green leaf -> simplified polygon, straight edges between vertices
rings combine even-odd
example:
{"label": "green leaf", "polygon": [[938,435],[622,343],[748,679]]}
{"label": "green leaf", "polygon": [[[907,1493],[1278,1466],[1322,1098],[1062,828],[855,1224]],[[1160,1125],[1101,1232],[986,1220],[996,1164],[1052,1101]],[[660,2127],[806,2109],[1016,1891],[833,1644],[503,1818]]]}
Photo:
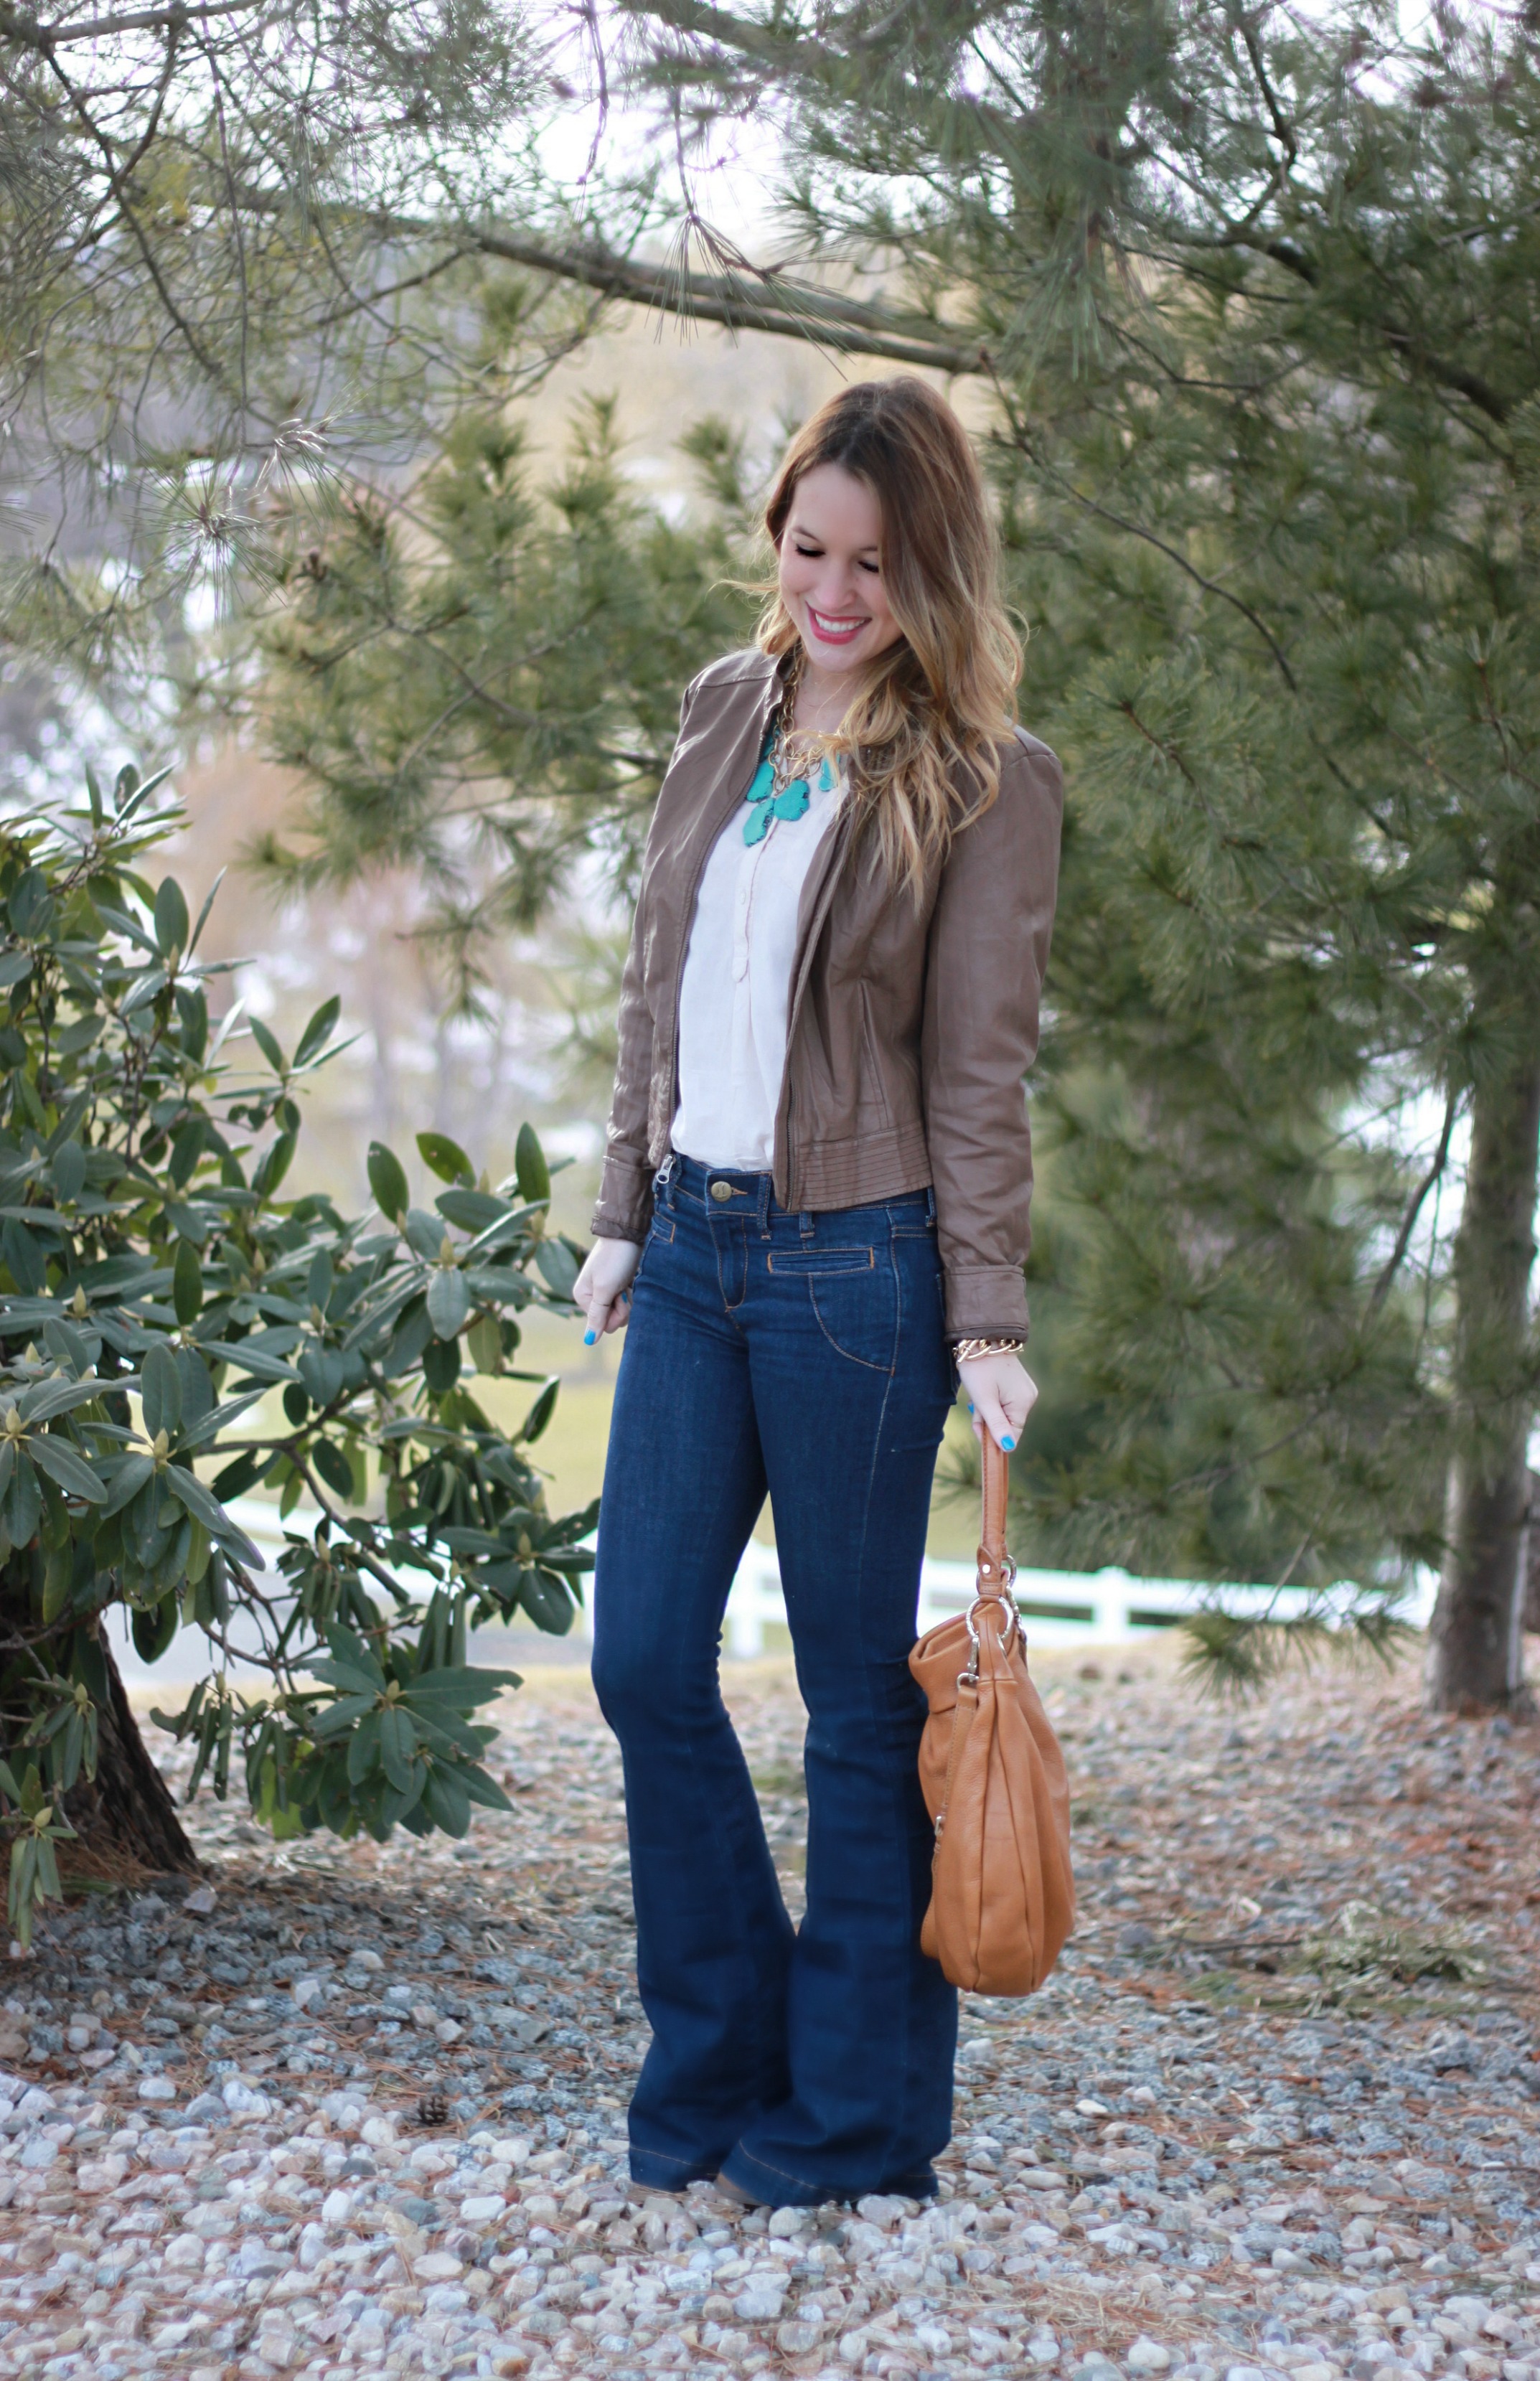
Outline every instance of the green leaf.
{"label": "green leaf", "polygon": [[458,1228],[478,1234],[508,1218],[512,1213],[507,1203],[487,1192],[463,1188],[455,1188],[437,1195],[434,1203],[438,1213]]}
{"label": "green leaf", "polygon": [[214,1493],[222,1500],[229,1500],[245,1494],[256,1482],[264,1467],[266,1457],[260,1453],[249,1451],[238,1456],[218,1473],[212,1484]]}
{"label": "green leaf", "polygon": [[192,1518],[202,1522],[214,1542],[233,1551],[243,1563],[253,1569],[265,1569],[264,1559],[257,1547],[238,1526],[196,1475],[177,1464],[167,1464],[162,1475],[165,1486]]}
{"label": "green leaf", "polygon": [[435,1824],[452,1838],[463,1838],[469,1830],[471,1816],[470,1798],[454,1766],[435,1760],[429,1768],[422,1797],[423,1806]]}
{"label": "green leaf", "polygon": [[385,1144],[374,1141],[369,1146],[367,1160],[368,1178],[372,1193],[382,1213],[394,1223],[404,1215],[409,1203],[409,1190],[405,1173],[398,1160]]}
{"label": "green leaf", "polygon": [[527,1122],[520,1127],[516,1144],[515,1170],[521,1198],[529,1204],[539,1204],[548,1202],[550,1195],[550,1172],[539,1139],[532,1127]]}
{"label": "green leaf", "polygon": [[471,1709],[494,1700],[507,1689],[522,1683],[515,1673],[508,1671],[463,1664],[427,1670],[412,1680],[407,1693],[413,1705],[424,1698],[429,1704],[443,1703],[453,1708]]}
{"label": "green leaf", "polygon": [[109,1518],[126,1508],[155,1474],[155,1462],[150,1454],[132,1453],[123,1459],[113,1477],[103,1510],[103,1519]]}
{"label": "green leaf", "polygon": [[409,1714],[398,1704],[384,1706],[380,1714],[380,1745],[382,1761],[388,1782],[398,1792],[405,1792],[409,1785],[412,1762],[417,1743],[417,1734]]}
{"label": "green leaf", "polygon": [[135,1608],[131,1613],[130,1625],[134,1645],[141,1657],[147,1662],[156,1662],[168,1649],[177,1631],[179,1616],[177,1595],[167,1594],[153,1610]]}
{"label": "green leaf", "polygon": [[374,1766],[380,1752],[382,1712],[372,1706],[360,1720],[349,1740],[348,1755],[348,1775],[350,1784],[361,1784]]}
{"label": "green leaf", "polygon": [[262,1020],[253,1016],[249,1020],[252,1036],[263,1055],[275,1073],[285,1075],[288,1071],[281,1047],[275,1037]]}
{"label": "green leaf", "polygon": [[36,1473],[24,1452],[18,1450],[3,1509],[3,1519],[13,1546],[28,1546],[37,1531],[42,1512],[42,1498]]}
{"label": "green leaf", "polygon": [[345,1450],[325,1437],[318,1437],[311,1447],[311,1459],[321,1479],[337,1496],[346,1501],[352,1501],[354,1484],[353,1468]]}
{"label": "green leaf", "polygon": [[78,1142],[66,1142],[54,1156],[51,1169],[56,1197],[63,1204],[69,1204],[78,1200],[85,1184],[87,1168],[85,1152]]}
{"label": "green leaf", "polygon": [[203,1300],[202,1265],[197,1250],[191,1242],[182,1239],[178,1243],[173,1269],[173,1305],[178,1323],[185,1326],[191,1324],[201,1312]]}
{"label": "green leaf", "polygon": [[446,1182],[473,1186],[475,1181],[475,1170],[467,1155],[451,1138],[436,1131],[425,1131],[417,1135],[417,1146],[424,1161],[433,1172]]}
{"label": "green leaf", "polygon": [[414,1252],[427,1263],[435,1264],[439,1259],[446,1235],[442,1219],[430,1212],[409,1207],[401,1222],[404,1234]]}
{"label": "green leaf", "polygon": [[385,1672],[373,1652],[357,1634],[341,1624],[334,1622],[326,1630],[326,1641],[334,1661],[349,1665],[370,1681],[377,1692],[383,1692],[386,1683]]}
{"label": "green leaf", "polygon": [[[375,1709],[377,1699],[373,1691],[345,1692],[336,1703],[313,1712],[309,1724],[312,1734],[319,1740],[339,1734],[365,1714]],[[319,1675],[324,1667],[332,1672],[324,1682],[335,1684],[344,1673],[341,1666],[328,1666],[312,1661],[309,1666],[311,1676]]]}
{"label": "green leaf", "polygon": [[50,1551],[45,1561],[42,1615],[45,1625],[51,1625],[59,1618],[69,1602],[73,1584],[74,1558],[74,1543],[67,1539],[62,1545]]}
{"label": "green leaf", "polygon": [[47,1284],[45,1257],[34,1235],[16,1218],[7,1218],[0,1227],[0,1254],[18,1288],[26,1297],[40,1297],[45,1292]]}
{"label": "green leaf", "polygon": [[523,1443],[532,1444],[541,1436],[550,1421],[559,1391],[559,1376],[553,1376],[545,1384],[531,1409],[518,1437]]}
{"label": "green leaf", "polygon": [[8,1919],[12,1933],[24,1951],[31,1947],[36,1869],[36,1841],[30,1832],[14,1838],[11,1848],[8,1904]]}
{"label": "green leaf", "polygon": [[427,1311],[436,1337],[443,1341],[455,1339],[470,1313],[470,1289],[464,1274],[456,1267],[441,1267],[435,1271],[427,1289]]}
{"label": "green leaf", "polygon": [[538,1629],[547,1634],[565,1635],[572,1626],[576,1611],[575,1604],[565,1584],[534,1569],[526,1572],[519,1593],[519,1600]]}
{"label": "green leaf", "polygon": [[31,1426],[77,1410],[100,1398],[104,1386],[102,1382],[55,1379],[22,1392],[18,1403],[21,1419]]}
{"label": "green leaf", "polygon": [[162,881],[156,894],[153,908],[155,939],[161,952],[168,957],[174,950],[183,955],[187,952],[190,936],[190,923],[187,902],[177,881],[169,875]]}
{"label": "green leaf", "polygon": [[421,1358],[423,1379],[434,1395],[442,1396],[453,1388],[460,1372],[460,1341],[456,1337],[446,1341],[433,1340],[424,1348]]}
{"label": "green leaf", "polygon": [[345,1361],[340,1350],[312,1343],[300,1351],[295,1365],[306,1392],[317,1409],[325,1409],[340,1395],[346,1381]]}
{"label": "green leaf", "polygon": [[481,1768],[471,1762],[457,1766],[456,1777],[471,1801],[496,1811],[508,1812],[514,1807],[504,1790]]}
{"label": "green leaf", "polygon": [[187,954],[189,958],[196,949],[203,927],[206,922],[226,872],[226,868],[221,868],[216,875],[214,884],[204,900],[187,946]]}
{"label": "green leaf", "polygon": [[153,1441],[163,1429],[169,1435],[174,1434],[181,1415],[181,1384],[177,1365],[169,1347],[158,1340],[145,1352],[141,1368],[142,1414],[146,1435]]}
{"label": "green leaf", "polygon": [[495,1316],[483,1313],[478,1316],[466,1336],[467,1346],[478,1373],[494,1376],[501,1371],[503,1362],[501,1327]]}
{"label": "green leaf", "polygon": [[105,1504],[107,1489],[80,1451],[67,1439],[35,1434],[28,1441],[29,1453],[36,1465],[69,1496],[95,1505]]}
{"label": "green leaf", "polygon": [[18,935],[28,938],[37,937],[45,932],[52,914],[53,905],[46,874],[40,867],[28,866],[18,879],[8,897],[6,913],[10,925]]}
{"label": "green leaf", "polygon": [[535,1252],[535,1264],[548,1286],[558,1297],[570,1300],[580,1268],[580,1264],[562,1239],[542,1239]]}
{"label": "green leaf", "polygon": [[252,1175],[252,1186],[260,1197],[268,1198],[275,1194],[287,1173],[295,1150],[298,1135],[291,1130],[278,1135],[263,1154]]}
{"label": "green leaf", "polygon": [[179,1190],[185,1188],[190,1179],[205,1145],[208,1129],[203,1118],[198,1117],[179,1127],[173,1137],[168,1172],[173,1185]]}
{"label": "green leaf", "polygon": [[340,1011],[340,996],[334,995],[321,1005],[313,1013],[302,1032],[296,1048],[294,1065],[296,1069],[302,1067],[324,1047],[336,1023]]}

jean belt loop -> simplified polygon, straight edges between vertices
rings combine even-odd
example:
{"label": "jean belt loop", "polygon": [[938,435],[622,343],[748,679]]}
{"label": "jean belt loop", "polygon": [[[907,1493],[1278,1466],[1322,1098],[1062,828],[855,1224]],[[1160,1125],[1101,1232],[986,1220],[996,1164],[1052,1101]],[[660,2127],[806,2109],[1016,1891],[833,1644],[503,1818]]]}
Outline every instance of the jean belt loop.
{"label": "jean belt loop", "polygon": [[936,1207],[934,1185],[927,1185],[925,1190],[927,1224],[934,1226],[936,1221]]}
{"label": "jean belt loop", "polygon": [[801,1237],[805,1241],[814,1237],[814,1219],[812,1212],[804,1210],[800,1213],[799,1221]]}
{"label": "jean belt loop", "polygon": [[756,1197],[755,1224],[760,1239],[770,1239],[769,1211],[773,1190],[773,1178],[767,1173],[762,1173],[758,1178]]}

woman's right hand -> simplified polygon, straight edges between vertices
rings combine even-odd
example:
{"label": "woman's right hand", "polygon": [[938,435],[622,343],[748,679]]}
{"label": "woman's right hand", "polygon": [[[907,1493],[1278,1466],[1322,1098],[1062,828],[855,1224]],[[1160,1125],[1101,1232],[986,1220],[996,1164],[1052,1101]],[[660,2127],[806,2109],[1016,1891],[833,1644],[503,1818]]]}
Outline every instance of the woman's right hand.
{"label": "woman's right hand", "polygon": [[641,1260],[642,1247],[629,1240],[603,1237],[596,1239],[576,1279],[573,1298],[588,1317],[583,1344],[593,1346],[603,1333],[622,1329],[630,1317],[629,1284]]}

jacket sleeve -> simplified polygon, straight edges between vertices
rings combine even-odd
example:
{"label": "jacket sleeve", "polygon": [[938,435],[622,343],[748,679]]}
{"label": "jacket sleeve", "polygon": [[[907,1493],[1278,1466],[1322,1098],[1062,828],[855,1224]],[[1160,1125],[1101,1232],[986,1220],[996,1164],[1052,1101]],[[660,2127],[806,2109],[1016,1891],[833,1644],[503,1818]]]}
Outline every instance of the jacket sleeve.
{"label": "jacket sleeve", "polygon": [[1037,1052],[1041,996],[1057,897],[1062,804],[1062,775],[1056,755],[1037,742],[1019,739],[1002,756],[1000,793],[993,806],[956,834],[940,883],[929,935],[921,1057],[925,1125],[945,1281],[947,1337],[1026,1336],[1028,1317],[1023,1272],[1029,1246],[1032,1152],[1023,1079]]}
{"label": "jacket sleeve", "polygon": [[[654,1052],[654,1026],[646,983],[648,897],[657,812],[654,809],[622,979],[618,1016],[617,1057],[598,1200],[590,1221],[593,1236],[641,1241],[645,1239],[652,1213],[652,1165],[649,1155],[649,1122]],[[698,680],[687,687],[679,708],[682,735]]]}

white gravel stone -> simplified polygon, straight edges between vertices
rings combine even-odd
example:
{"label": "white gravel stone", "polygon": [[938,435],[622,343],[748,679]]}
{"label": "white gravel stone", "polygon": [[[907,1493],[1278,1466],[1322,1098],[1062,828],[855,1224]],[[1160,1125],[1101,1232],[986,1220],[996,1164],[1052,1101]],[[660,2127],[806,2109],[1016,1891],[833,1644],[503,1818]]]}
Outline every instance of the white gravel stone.
{"label": "white gravel stone", "polygon": [[[625,2105],[647,2038],[637,2010],[616,1760],[590,1712],[527,1704],[495,1754],[544,1782],[461,1846],[312,1842],[249,1859],[218,1805],[190,1813],[223,1886],[201,1917],[168,1891],[45,1914],[32,1960],[12,1965],[0,2090],[0,2381],[619,2381],[790,2374],[849,2381],[1032,2375],[1077,2381],[1540,2381],[1540,2169],[1529,2165],[1540,2068],[1516,1997],[1440,1992],[1351,2009],[1264,2003],[1221,1961],[1207,2001],[1171,1969],[1153,2002],[1129,1987],[1170,1956],[1170,1920],[1145,1877],[1158,1834],[1165,1901],[1203,1890],[1201,1817],[1215,1816],[1215,1890],[1232,1895],[1245,1840],[1234,1785],[1265,1740],[1230,1764],[1225,1721],[1183,1703],[1081,1692],[1069,1667],[1050,1692],[1091,1816],[1081,1827],[1082,1923],[1056,1978],[1030,2006],[963,2000],[955,2145],[931,2205],[875,2193],[855,2206],[746,2214],[704,2186],[629,2201]],[[1424,1728],[1326,1682],[1266,1708],[1282,1745],[1265,1818],[1290,1845],[1289,1894],[1329,1863],[1338,1896],[1387,1889],[1357,1848],[1360,1803]],[[732,1686],[756,1775],[789,1774],[799,1726],[788,1697]],[[767,1801],[775,1849],[800,1839],[800,1802]],[[1166,1812],[1145,1789],[1186,1763],[1198,1778]],[[1159,1940],[1124,1951],[1132,1898]],[[1248,1924],[1219,1907],[1201,1923],[1216,1935]],[[1260,1924],[1284,1935],[1300,1922],[1269,1903]],[[1344,1763],[1340,1822],[1320,1814]],[[1330,1727],[1363,1752],[1321,1751]]]}

